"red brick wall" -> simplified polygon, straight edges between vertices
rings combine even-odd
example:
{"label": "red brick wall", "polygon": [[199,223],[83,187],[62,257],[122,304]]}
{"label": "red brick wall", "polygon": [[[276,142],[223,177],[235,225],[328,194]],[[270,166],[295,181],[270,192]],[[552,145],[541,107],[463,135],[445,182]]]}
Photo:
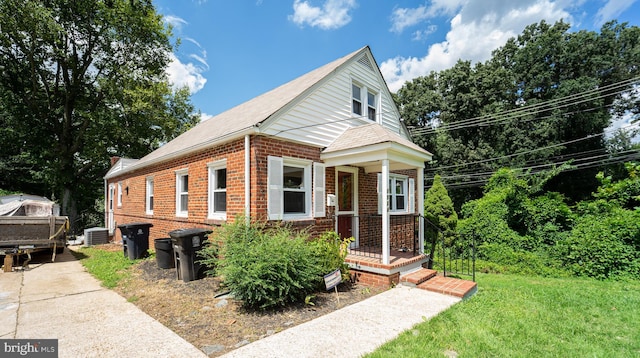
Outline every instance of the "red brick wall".
{"label": "red brick wall", "polygon": [[[219,146],[166,162],[109,180],[116,188],[114,203],[114,219],[117,225],[135,222],[148,222],[153,224],[150,233],[150,247],[153,248],[153,239],[167,237],[169,232],[176,229],[196,227],[212,228],[223,222],[208,219],[208,163],[226,159],[227,171],[227,220],[232,222],[237,215],[244,215],[244,139],[239,139]],[[250,160],[251,164],[251,198],[250,213],[252,220],[265,220],[267,216],[267,156],[288,157],[320,162],[320,148],[311,147],[263,136],[251,136]],[[359,213],[361,217],[377,213],[377,173],[365,174],[364,169],[359,169]],[[188,169],[189,181],[188,218],[176,217],[176,170]],[[327,207],[326,217],[289,222],[296,228],[307,228],[312,235],[334,229],[334,208]],[[154,177],[154,215],[147,215],[145,211],[146,189],[146,179],[149,175]],[[325,173],[325,194],[335,194],[335,167],[327,167]],[[117,182],[122,182],[123,192],[122,207],[117,206]],[[396,172],[416,178],[416,170]],[[120,232],[116,229],[115,241],[121,241]],[[364,232],[365,220],[361,220],[360,232]]]}
{"label": "red brick wall", "polygon": [[379,274],[371,272],[362,271],[354,269],[350,269],[351,280],[358,283],[369,286],[380,288],[387,288],[392,287],[398,284],[399,280],[400,273],[395,273],[388,276],[383,274]]}
{"label": "red brick wall", "polygon": [[[114,219],[117,225],[135,222],[146,222],[154,224],[150,231],[150,247],[153,248],[153,240],[157,238],[168,237],[168,232],[176,229],[197,227],[204,228],[211,228],[221,223],[214,220],[207,219],[208,211],[208,163],[220,160],[226,159],[227,171],[227,218],[232,221],[236,214],[244,214],[244,140],[240,139],[229,143],[166,162],[112,179],[107,182],[116,185],[116,198],[117,196],[117,183],[121,181],[123,189],[122,207],[117,207],[117,197],[114,201]],[[188,218],[176,217],[176,170],[188,169],[189,181]],[[154,181],[154,206],[153,215],[146,215],[146,178],[153,175]],[[116,229],[115,241],[121,241],[120,231]],[[128,195],[124,188],[129,187]]]}
{"label": "red brick wall", "polygon": [[[232,222],[237,215],[244,215],[244,138],[219,146],[166,162],[109,180],[108,184],[116,185],[116,198],[114,202],[114,219],[117,225],[135,222],[146,222],[154,224],[150,231],[150,247],[153,248],[153,239],[167,237],[169,232],[176,229],[196,227],[209,228],[222,224],[220,221],[207,219],[208,211],[208,163],[226,159],[227,171],[227,220]],[[250,213],[252,220],[263,220],[267,218],[267,156],[273,156],[297,158],[320,162],[320,149],[261,136],[252,136],[250,153],[251,173],[251,206]],[[176,217],[176,170],[188,169],[189,181],[188,218]],[[312,235],[328,230],[333,230],[333,217],[320,218],[291,222],[294,228],[308,228]],[[154,177],[154,215],[146,215],[146,179],[149,175]],[[122,207],[117,206],[117,182],[122,182],[123,192]],[[334,191],[333,181],[326,180],[327,194]],[[120,231],[116,229],[115,241],[121,241]],[[327,177],[333,177],[333,171],[326,169]],[[128,195],[124,189],[129,188]]]}

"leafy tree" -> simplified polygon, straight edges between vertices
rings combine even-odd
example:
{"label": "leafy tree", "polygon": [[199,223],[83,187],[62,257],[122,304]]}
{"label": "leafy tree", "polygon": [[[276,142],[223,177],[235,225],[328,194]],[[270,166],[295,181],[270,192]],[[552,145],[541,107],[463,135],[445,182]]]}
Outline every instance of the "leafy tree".
{"label": "leafy tree", "polygon": [[62,213],[70,216],[74,224],[83,211],[90,210],[102,191],[102,177],[108,168],[110,155],[141,157],[190,127],[197,121],[186,89],[172,91],[165,73],[172,47],[169,41],[169,32],[149,0],[104,0],[70,1],[0,0],[0,109],[0,187],[61,198]]}
{"label": "leafy tree", "polygon": [[[507,41],[505,45],[494,51],[490,60],[473,65],[468,61],[459,61],[451,68],[406,82],[394,97],[407,124],[412,130],[417,143],[432,151],[435,160],[427,171],[427,178],[439,172],[450,178],[445,182],[457,208],[465,201],[482,196],[480,186],[500,167],[534,167],[564,161],[578,153],[605,153],[607,147],[601,132],[610,124],[612,116],[638,112],[640,96],[630,94],[637,90],[633,84],[640,72],[640,28],[612,22],[605,24],[599,33],[591,31],[568,32],[570,25],[561,21],[552,25],[543,21],[526,27],[522,34]],[[572,200],[586,199],[598,184],[594,177],[599,168],[563,172],[547,183],[547,188],[564,193]]]}
{"label": "leafy tree", "polygon": [[[425,194],[424,210],[425,212],[425,219],[429,221],[425,227],[426,240],[430,245],[430,257],[433,259],[438,241],[442,237],[451,239],[455,237],[455,233],[458,217],[456,211],[454,210],[453,203],[448,194],[446,189],[442,183],[439,175],[436,175],[432,186]],[[431,269],[433,262],[432,260],[428,263]]]}

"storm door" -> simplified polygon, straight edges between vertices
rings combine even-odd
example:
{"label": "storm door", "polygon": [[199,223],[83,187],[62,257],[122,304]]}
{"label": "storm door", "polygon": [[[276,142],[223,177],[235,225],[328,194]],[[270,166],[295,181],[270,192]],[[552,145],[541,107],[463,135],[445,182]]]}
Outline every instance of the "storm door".
{"label": "storm door", "polygon": [[357,193],[358,187],[358,169],[349,167],[338,167],[336,170],[336,203],[337,231],[341,238],[354,237],[355,239],[351,246],[358,247],[358,197]]}

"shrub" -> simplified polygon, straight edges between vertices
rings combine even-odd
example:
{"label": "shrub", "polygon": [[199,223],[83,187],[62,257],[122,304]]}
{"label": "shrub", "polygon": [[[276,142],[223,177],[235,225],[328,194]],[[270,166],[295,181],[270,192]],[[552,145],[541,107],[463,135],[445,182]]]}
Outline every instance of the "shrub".
{"label": "shrub", "polygon": [[640,211],[633,211],[615,208],[608,213],[601,213],[597,215],[586,215],[578,219],[573,229],[565,241],[560,243],[557,252],[558,258],[563,261],[566,267],[577,275],[594,277],[601,279],[625,276],[640,277],[640,259],[639,255],[640,247]]}
{"label": "shrub", "polygon": [[222,276],[224,284],[231,290],[235,297],[243,301],[245,306],[253,308],[266,309],[295,302],[304,302],[305,297],[317,289],[323,281],[323,275],[338,268],[343,268],[345,250],[341,250],[343,243],[336,234],[325,234],[316,239],[309,239],[305,233],[296,233],[285,226],[267,229],[257,224],[246,225],[242,219],[232,224],[225,225],[215,236],[221,243],[219,250],[220,254],[217,264],[217,273]]}
{"label": "shrub", "polygon": [[327,274],[337,269],[340,269],[344,279],[349,276],[348,266],[345,262],[345,259],[348,253],[348,246],[355,239],[349,238],[341,239],[337,233],[333,231],[329,231],[309,241],[310,249],[311,249],[315,260],[322,275]]}

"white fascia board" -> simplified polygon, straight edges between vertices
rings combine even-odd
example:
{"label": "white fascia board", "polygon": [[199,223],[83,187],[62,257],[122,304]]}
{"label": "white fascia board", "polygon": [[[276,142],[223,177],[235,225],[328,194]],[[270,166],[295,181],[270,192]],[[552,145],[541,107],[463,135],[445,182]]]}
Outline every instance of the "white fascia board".
{"label": "white fascia board", "polygon": [[[133,172],[153,165],[188,155],[192,153],[232,141],[233,140],[244,138],[245,135],[257,134],[259,132],[258,128],[252,126],[242,130],[234,132],[224,136],[215,138],[197,145],[184,148],[167,154],[149,161],[146,161],[140,165],[134,164],[118,173],[119,175],[125,173]],[[111,177],[105,177],[105,179],[110,179],[117,176],[115,174]]]}
{"label": "white fascia board", "polygon": [[377,162],[384,159],[389,159],[394,170],[402,169],[425,168],[424,162],[431,161],[432,156],[422,152],[401,145],[396,143],[382,143],[374,145],[321,154],[321,159],[327,166],[350,165],[356,165],[360,164],[365,167],[379,167],[379,163],[367,166],[366,164]]}

